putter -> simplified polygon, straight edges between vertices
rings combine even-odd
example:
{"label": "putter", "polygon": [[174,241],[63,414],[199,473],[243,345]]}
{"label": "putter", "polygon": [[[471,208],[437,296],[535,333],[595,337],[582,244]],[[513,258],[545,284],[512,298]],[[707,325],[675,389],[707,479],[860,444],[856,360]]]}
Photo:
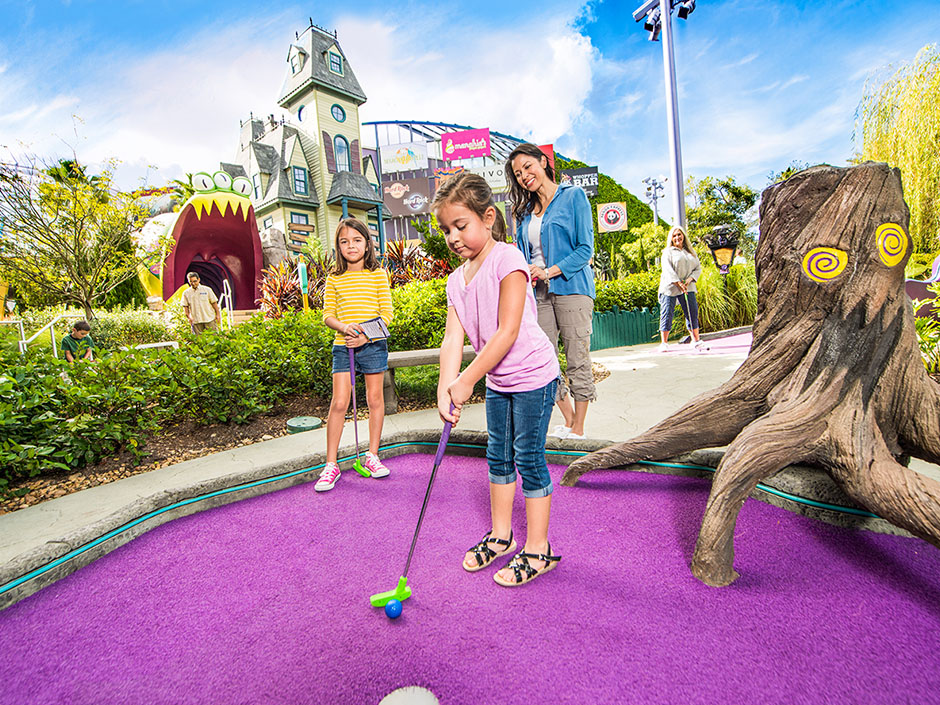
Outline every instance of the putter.
{"label": "putter", "polygon": [[[689,332],[691,338],[691,328],[690,307],[689,301],[687,296],[687,292],[683,292],[686,304],[686,309],[683,313],[687,316],[686,321],[686,325]],[[705,345],[703,340],[702,342],[703,344],[701,349],[705,349],[706,350],[710,349],[709,346]],[[698,341],[693,341],[690,343],[694,345]],[[690,313],[686,313],[687,310]]]}
{"label": "putter", "polygon": [[[436,454],[432,471],[405,566],[404,570],[395,589],[370,596],[370,604],[375,607],[384,607],[392,598],[402,602],[413,594],[411,588],[407,583],[407,577],[416,543],[423,520],[432,488],[435,480],[436,474],[442,460],[452,427],[451,422],[445,422],[443,430]],[[451,405],[451,413],[455,407]]]}
{"label": "putter", "polygon": [[371,472],[362,465],[359,455],[358,424],[358,420],[356,396],[355,363],[355,357],[354,348],[350,347],[348,350],[350,366],[351,388],[355,441],[355,446],[356,458],[353,465],[353,469],[365,478],[371,477]]}

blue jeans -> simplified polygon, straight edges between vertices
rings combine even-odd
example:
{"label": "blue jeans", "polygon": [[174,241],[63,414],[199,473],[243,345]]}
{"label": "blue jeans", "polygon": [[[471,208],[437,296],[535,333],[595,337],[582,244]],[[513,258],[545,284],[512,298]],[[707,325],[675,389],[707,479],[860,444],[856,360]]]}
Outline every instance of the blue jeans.
{"label": "blue jeans", "polygon": [[[355,364],[357,372],[363,374],[371,374],[383,372],[388,369],[388,355],[387,342],[384,338],[373,342],[369,342],[355,349]],[[349,373],[350,368],[348,347],[344,345],[334,345],[332,350],[333,356],[332,373]]]}
{"label": "blue jeans", "polygon": [[554,404],[558,381],[554,380],[547,385],[533,391],[510,393],[500,392],[487,388],[485,405],[488,433],[487,455],[490,482],[496,484],[510,484],[516,482],[516,468],[522,476],[523,497],[542,497],[550,495],[553,489],[545,458],[545,445],[549,421]]}
{"label": "blue jeans", "polygon": [[[699,328],[698,313],[698,306],[695,292],[688,292],[687,295],[673,296],[665,294],[659,294],[660,312],[660,331],[670,331],[673,319],[675,306],[678,300],[685,316],[686,326],[689,331]],[[688,297],[688,302],[686,302],[686,296]]]}

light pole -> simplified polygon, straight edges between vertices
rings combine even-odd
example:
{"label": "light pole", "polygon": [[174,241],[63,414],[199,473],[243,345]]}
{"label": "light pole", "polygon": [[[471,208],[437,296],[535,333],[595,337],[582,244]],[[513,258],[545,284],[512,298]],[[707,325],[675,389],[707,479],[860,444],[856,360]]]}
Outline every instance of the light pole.
{"label": "light pole", "polygon": [[647,184],[646,194],[647,200],[652,206],[654,213],[654,224],[658,227],[659,223],[658,212],[658,200],[664,189],[663,183],[667,180],[664,176],[659,179],[652,177],[648,177],[642,181]]}
{"label": "light pole", "polygon": [[681,149],[679,125],[671,17],[673,10],[677,10],[678,17],[685,20],[695,7],[695,0],[647,0],[632,14],[636,22],[645,18],[644,29],[650,32],[650,41],[657,41],[662,32],[667,120],[671,169],[673,205],[676,213],[676,225],[686,229],[686,218],[684,196],[684,182],[681,159]]}

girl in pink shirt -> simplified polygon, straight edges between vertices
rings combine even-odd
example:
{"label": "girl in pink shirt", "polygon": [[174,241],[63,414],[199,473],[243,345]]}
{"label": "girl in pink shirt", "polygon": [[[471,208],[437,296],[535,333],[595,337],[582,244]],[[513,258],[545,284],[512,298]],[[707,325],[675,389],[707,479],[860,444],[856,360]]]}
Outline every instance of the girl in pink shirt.
{"label": "girl in pink shirt", "polygon": [[[527,521],[526,541],[523,549],[493,579],[504,587],[522,585],[556,566],[561,557],[553,554],[548,539],[552,486],[545,458],[545,442],[560,371],[552,344],[537,323],[536,305],[529,278],[529,267],[520,251],[505,242],[506,224],[493,202],[492,192],[482,177],[464,172],[444,182],[434,198],[433,209],[449,247],[466,261],[449,276],[447,284],[448,309],[445,335],[441,348],[438,402],[441,419],[457,424],[463,404],[470,398],[475,383],[486,376],[487,451],[492,526],[481,541],[467,551],[463,563],[464,570],[475,572],[516,549],[511,520],[517,468],[522,479]],[[475,358],[463,372],[459,371],[465,335],[477,353]]]}

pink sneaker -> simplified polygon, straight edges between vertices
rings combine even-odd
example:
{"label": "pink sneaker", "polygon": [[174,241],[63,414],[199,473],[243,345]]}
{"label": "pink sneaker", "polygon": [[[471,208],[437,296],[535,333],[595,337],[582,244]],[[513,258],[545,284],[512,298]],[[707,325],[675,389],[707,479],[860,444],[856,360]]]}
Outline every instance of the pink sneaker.
{"label": "pink sneaker", "polygon": [[331,490],[340,476],[340,470],[337,464],[332,462],[328,462],[325,467],[319,478],[315,484],[314,489],[319,492]]}
{"label": "pink sneaker", "polygon": [[363,456],[364,459],[363,464],[370,472],[373,477],[378,478],[388,476],[390,471],[381,461],[376,455],[370,452],[366,452]]}

